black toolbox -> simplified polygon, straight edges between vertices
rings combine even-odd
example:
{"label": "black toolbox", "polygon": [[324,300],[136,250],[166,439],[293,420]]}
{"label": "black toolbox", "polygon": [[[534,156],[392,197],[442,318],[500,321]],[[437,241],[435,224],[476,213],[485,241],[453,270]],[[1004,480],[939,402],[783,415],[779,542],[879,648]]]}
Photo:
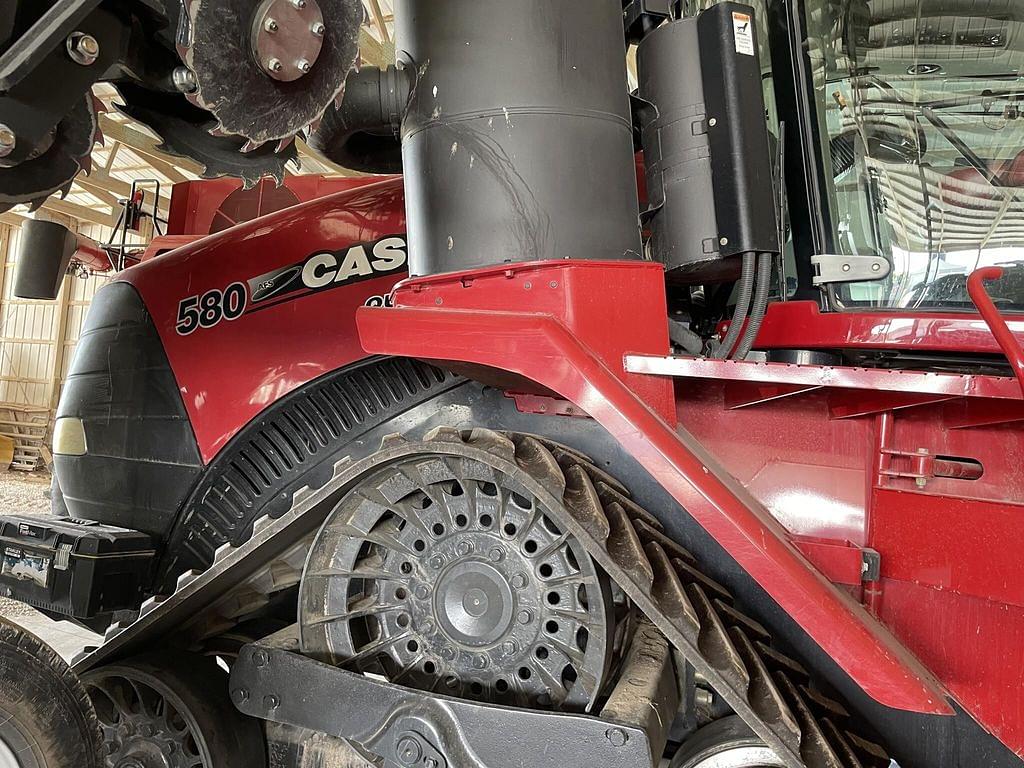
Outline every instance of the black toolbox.
{"label": "black toolbox", "polygon": [[0,594],[51,613],[81,619],[87,619],[121,610],[137,609],[144,597],[143,590],[148,586],[155,557],[154,543],[149,535],[136,531],[68,518],[45,516],[0,515],[0,547],[3,551],[0,566]]}

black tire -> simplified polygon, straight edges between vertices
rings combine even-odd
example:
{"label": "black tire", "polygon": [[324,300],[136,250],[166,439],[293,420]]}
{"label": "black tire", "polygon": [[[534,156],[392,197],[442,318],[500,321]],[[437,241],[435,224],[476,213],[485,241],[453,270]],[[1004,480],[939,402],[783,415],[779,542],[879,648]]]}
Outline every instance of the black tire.
{"label": "black tire", "polygon": [[14,764],[21,768],[99,768],[103,766],[101,732],[94,709],[83,685],[57,653],[34,635],[4,619],[0,619],[0,720],[5,721],[0,727],[0,765]]}
{"label": "black tire", "polygon": [[[213,659],[179,651],[164,649],[94,669],[83,675],[84,682],[95,703],[106,741],[104,748],[115,765],[148,765],[145,757],[163,751],[159,748],[170,740],[175,742],[173,750],[163,753],[174,755],[171,765],[192,765],[204,768],[266,768],[267,752],[262,722],[239,713],[229,698],[228,676]],[[119,695],[112,696],[110,690],[119,691]]]}
{"label": "black tire", "polygon": [[60,487],[58,479],[54,471],[51,478],[51,483],[49,496],[51,504],[51,514],[58,517],[70,517],[67,505]]}

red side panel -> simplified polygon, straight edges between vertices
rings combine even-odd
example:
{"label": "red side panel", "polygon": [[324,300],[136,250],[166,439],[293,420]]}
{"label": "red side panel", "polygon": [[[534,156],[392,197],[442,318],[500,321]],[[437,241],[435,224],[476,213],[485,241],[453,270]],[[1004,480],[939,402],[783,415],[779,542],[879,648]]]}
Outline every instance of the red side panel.
{"label": "red side panel", "polygon": [[[159,332],[182,393],[205,462],[210,461],[241,427],[278,399],[311,380],[365,357],[354,327],[355,310],[369,300],[381,302],[406,272],[404,244],[405,223],[402,179],[391,179],[281,211],[201,240],[130,269],[120,277],[138,288]],[[316,262],[304,270],[315,288],[303,284],[303,267],[316,256]]]}
{"label": "red side panel", "polygon": [[[659,265],[636,263],[549,262],[407,281],[396,293],[394,309],[360,309],[357,322],[366,351],[467,363],[513,374],[556,393],[582,408],[611,433],[871,697],[893,708],[936,714],[951,712],[942,689],[922,665],[851,597],[831,584],[811,565],[789,539],[787,532],[691,435],[675,423],[669,380],[624,373],[622,357],[627,352],[663,353],[667,348],[663,275]],[[533,292],[539,288],[564,294],[557,302]]]}

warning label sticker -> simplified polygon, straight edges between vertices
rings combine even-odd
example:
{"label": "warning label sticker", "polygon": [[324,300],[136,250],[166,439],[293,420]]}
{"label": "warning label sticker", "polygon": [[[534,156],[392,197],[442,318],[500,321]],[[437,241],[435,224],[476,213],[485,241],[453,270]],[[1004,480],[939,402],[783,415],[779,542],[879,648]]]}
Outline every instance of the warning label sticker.
{"label": "warning label sticker", "polygon": [[732,19],[734,31],[735,47],[737,53],[751,56],[755,55],[752,26],[753,22],[752,18],[749,14],[733,12]]}

